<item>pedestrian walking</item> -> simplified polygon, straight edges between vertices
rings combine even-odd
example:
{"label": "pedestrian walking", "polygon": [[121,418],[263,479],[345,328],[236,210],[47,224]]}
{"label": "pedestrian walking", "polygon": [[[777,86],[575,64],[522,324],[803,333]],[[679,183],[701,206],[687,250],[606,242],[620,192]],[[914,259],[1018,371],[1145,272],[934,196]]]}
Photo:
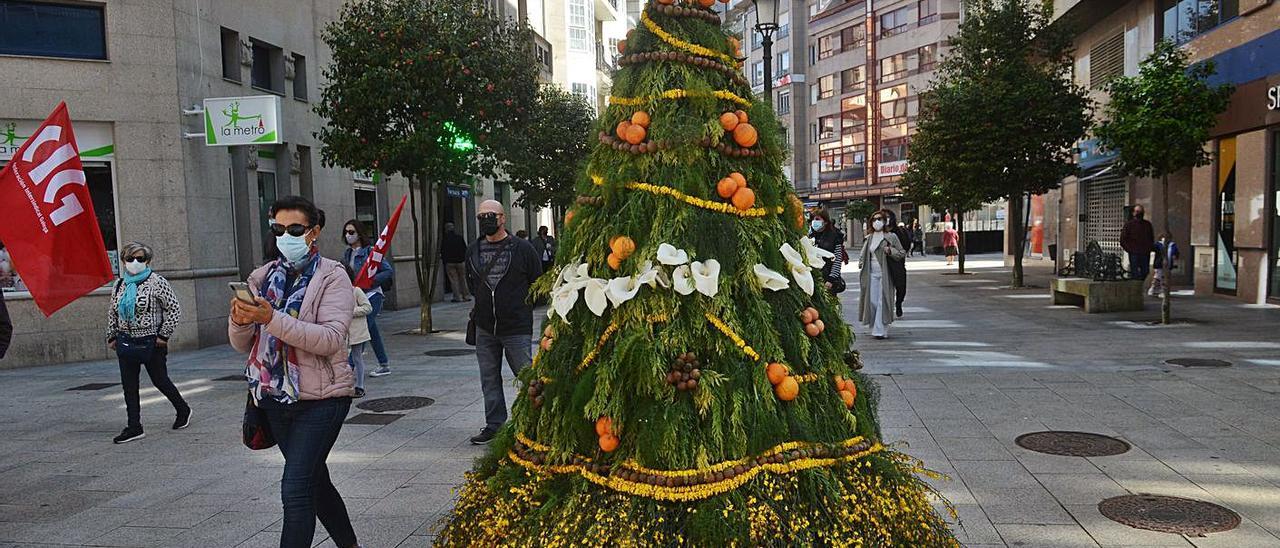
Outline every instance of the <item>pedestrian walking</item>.
{"label": "pedestrian walking", "polygon": [[[371,338],[366,318],[372,311],[372,305],[364,291],[358,287],[353,286],[353,294],[355,301],[352,320],[348,330],[349,357],[348,362],[353,369],[355,380],[355,398],[362,398],[366,395],[363,385],[365,369],[363,353],[366,345]],[[358,274],[348,266],[343,265],[350,280],[354,282]]]}
{"label": "pedestrian walking", "polygon": [[813,238],[816,246],[833,254],[833,258],[824,259],[824,265],[821,272],[827,288],[834,293],[844,292],[845,284],[841,274],[841,265],[848,263],[848,256],[844,244],[845,236],[830,220],[829,212],[824,209],[818,209],[811,214],[809,237]]}
{"label": "pedestrian walking", "polygon": [[913,245],[912,247],[913,251],[918,251],[921,257],[927,256],[925,245],[925,234],[921,225],[918,219],[914,219],[912,225]]}
{"label": "pedestrian walking", "polygon": [[1170,233],[1164,232],[1157,241],[1154,248],[1155,254],[1153,280],[1149,292],[1149,296],[1161,296],[1166,289],[1172,289],[1169,287],[1171,270],[1176,267],[1176,262],[1180,257],[1180,252]]}
{"label": "pedestrian walking", "polygon": [[140,371],[144,366],[152,383],[173,405],[176,415],[172,428],[176,430],[189,427],[192,411],[167,373],[168,342],[177,327],[181,314],[180,304],[168,280],[150,269],[154,251],[148,246],[138,242],[128,242],[121,248],[122,276],[114,285],[108,313],[107,344],[117,355],[127,414],[127,427],[112,441],[117,444],[127,443],[145,437],[140,417],[139,384]]}
{"label": "pedestrian walking", "polygon": [[499,201],[487,200],[479,205],[477,217],[483,238],[470,248],[467,259],[468,274],[476,289],[475,302],[471,315],[475,330],[475,342],[485,408],[486,426],[469,441],[476,445],[490,443],[508,416],[503,389],[501,364],[504,353],[509,367],[514,376],[531,362],[531,344],[533,329],[532,306],[529,302],[529,287],[542,273],[538,252],[527,240],[510,236],[505,227],[505,212]]}
{"label": "pedestrian walking", "polygon": [[13,328],[12,323],[2,293],[0,293],[0,359],[4,358],[11,343]]}
{"label": "pedestrian walking", "polygon": [[549,271],[553,264],[557,246],[557,242],[555,238],[549,235],[549,231],[547,226],[540,226],[537,233],[539,235],[532,240],[535,251],[539,253],[542,266],[543,272]]}
{"label": "pedestrian walking", "polygon": [[[887,264],[895,289],[895,311],[896,317],[903,317],[903,305],[907,289],[906,253],[899,258],[889,257]],[[885,209],[883,212],[894,235],[898,237],[900,244],[905,251],[912,248],[912,239],[911,232],[904,223],[896,222],[896,214],[891,210]]]}
{"label": "pedestrian walking", "polygon": [[1144,219],[1145,213],[1145,208],[1139,204],[1133,207],[1131,219],[1126,222],[1121,231],[1120,242],[1122,248],[1128,255],[1131,279],[1145,280],[1150,271],[1150,265],[1151,255],[1155,248],[1154,230],[1151,223]]}
{"label": "pedestrian walking", "polygon": [[948,267],[952,265],[956,257],[959,253],[959,238],[958,233],[953,226],[951,222],[947,222],[944,227],[942,238],[942,244]]}
{"label": "pedestrian walking", "polygon": [[[383,307],[385,297],[384,288],[389,288],[394,279],[394,269],[390,257],[385,257],[373,278],[371,286],[365,292],[373,308],[365,318],[370,335],[370,342],[378,362],[378,368],[368,374],[372,377],[379,377],[391,374],[388,357],[378,323],[378,317]],[[343,242],[348,246],[343,255],[343,263],[355,272],[359,273],[373,250],[364,226],[359,220],[351,219],[344,224]]]}
{"label": "pedestrian walking", "polygon": [[232,347],[249,355],[245,371],[252,399],[263,413],[285,461],[280,487],[284,515],[280,539],[280,548],[303,548],[312,546],[317,517],[337,547],[359,547],[344,500],[332,483],[326,461],[349,410],[355,382],[348,360],[347,339],[355,305],[353,286],[341,263],[321,257],[315,242],[319,238],[318,211],[311,201],[297,195],[279,198],[271,207],[272,227],[280,257],[254,270],[247,281],[256,301],[253,305],[233,297],[227,329]]}
{"label": "pedestrian walking", "polygon": [[894,320],[892,309],[895,297],[895,291],[892,277],[889,272],[889,260],[905,258],[905,251],[897,237],[890,229],[887,215],[882,212],[876,212],[868,221],[866,242],[863,247],[860,260],[860,304],[859,319],[865,325],[871,327],[873,338],[884,339],[888,337],[888,327]]}
{"label": "pedestrian walking", "polygon": [[465,264],[468,247],[464,238],[456,232],[454,223],[445,223],[445,232],[441,245],[441,257],[445,267],[446,274],[452,290],[452,302],[462,302],[471,300],[468,284]]}

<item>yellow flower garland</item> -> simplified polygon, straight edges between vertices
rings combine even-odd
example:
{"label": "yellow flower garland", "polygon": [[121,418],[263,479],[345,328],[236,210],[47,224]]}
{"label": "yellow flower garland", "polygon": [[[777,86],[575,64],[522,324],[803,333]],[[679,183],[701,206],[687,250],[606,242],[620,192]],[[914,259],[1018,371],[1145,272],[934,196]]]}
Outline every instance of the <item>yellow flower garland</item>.
{"label": "yellow flower garland", "polygon": [[667,90],[657,95],[637,97],[627,97],[609,96],[610,105],[631,106],[637,106],[661,99],[671,100],[689,97],[714,97],[719,99],[731,101],[747,108],[751,106],[750,101],[726,90],[717,90],[710,93],[692,92],[679,88]]}
{"label": "yellow flower garland", "polygon": [[[742,465],[748,465],[757,457],[745,457],[740,459],[717,463],[704,468],[680,470],[659,470],[647,468],[636,464],[632,459],[623,463],[624,467],[638,472],[665,477],[678,477],[693,476],[706,473],[712,473]],[[797,441],[781,443],[757,456],[769,457],[783,452],[806,447],[812,447],[820,444]],[[841,442],[837,445],[844,447],[851,447],[864,441],[863,437],[857,436]]]}
{"label": "yellow flower garland", "polygon": [[706,313],[705,316],[710,323],[732,340],[737,347],[746,355],[757,361],[761,360],[760,355],[752,348],[726,324],[716,316],[710,313]]}
{"label": "yellow flower garland", "polygon": [[596,345],[583,359],[577,367],[578,372],[585,370],[594,360],[605,344],[613,334],[619,327],[617,323],[611,323],[601,336]]}
{"label": "yellow flower garland", "polygon": [[814,382],[820,379],[819,375],[815,373],[804,374],[806,375],[795,376],[791,377],[798,383]]}
{"label": "yellow flower garland", "polygon": [[712,50],[708,48],[680,40],[663,29],[648,17],[647,11],[641,13],[641,20],[648,30],[656,35],[665,42],[674,47],[696,55],[717,58],[736,68],[741,66],[739,62],[734,58],[726,54]]}
{"label": "yellow flower garland", "polygon": [[[711,201],[687,195],[671,187],[639,182],[632,182],[624,185],[626,189],[645,191],[653,194],[669,196],[693,206],[725,214],[734,214],[746,218],[762,217],[772,212],[779,214],[784,212],[785,208],[781,206],[769,209],[759,207],[741,210],[730,204]],[[595,185],[603,185],[603,178],[597,175],[591,175],[592,181]]]}

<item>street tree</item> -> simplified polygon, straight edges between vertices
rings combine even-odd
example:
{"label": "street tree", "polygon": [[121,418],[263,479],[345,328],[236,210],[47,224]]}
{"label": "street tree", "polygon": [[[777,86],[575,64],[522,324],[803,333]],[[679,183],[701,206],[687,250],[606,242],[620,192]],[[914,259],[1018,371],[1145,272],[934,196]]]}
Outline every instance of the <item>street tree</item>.
{"label": "street tree", "polygon": [[402,175],[410,181],[417,279],[421,301],[420,332],[430,334],[440,232],[438,212],[446,184],[467,184],[476,178],[491,177],[518,145],[536,99],[537,77],[530,31],[495,15],[482,0],[356,0],[344,4],[337,19],[327,26],[322,37],[333,53],[332,62],[324,69],[325,83],[315,111],[329,122],[317,135],[322,144],[322,161],[327,165]]}
{"label": "street tree", "polygon": [[558,86],[547,85],[539,91],[535,108],[531,111],[530,122],[522,133],[523,143],[515,148],[503,171],[508,174],[512,188],[522,194],[517,203],[523,207],[549,207],[554,211],[557,222],[576,197],[575,182],[590,151],[590,133],[595,120],[594,109],[581,95],[569,92]]}
{"label": "street tree", "polygon": [[[1023,257],[1025,236],[1024,201],[1028,195],[1041,194],[1058,187],[1063,178],[1075,172],[1071,146],[1085,134],[1090,122],[1091,105],[1085,89],[1071,82],[1072,34],[1061,24],[1052,24],[1053,3],[1046,0],[964,0],[967,17],[951,40],[954,47],[942,61],[939,77],[930,93],[938,95],[930,127],[922,125],[911,145],[912,162],[926,162],[915,177],[945,185],[941,192],[960,192],[970,186],[985,202],[1007,198],[1014,259],[1011,286],[1023,286]],[[923,139],[926,143],[924,153],[915,154]],[[951,144],[937,143],[952,138]]]}
{"label": "street tree", "polygon": [[[1189,66],[1188,53],[1171,42],[1161,41],[1147,58],[1141,62],[1137,76],[1115,78],[1108,83],[1109,101],[1103,110],[1103,119],[1094,130],[1101,147],[1115,152],[1117,169],[1128,175],[1161,179],[1162,232],[1169,232],[1168,174],[1185,169],[1210,164],[1212,157],[1203,145],[1209,138],[1217,116],[1227,108],[1233,88],[1230,84],[1210,85],[1206,80],[1217,72],[1212,61]],[[1165,282],[1162,294],[1161,321],[1166,324],[1171,320],[1169,284]],[[1163,261],[1164,279],[1169,280],[1170,261]]]}

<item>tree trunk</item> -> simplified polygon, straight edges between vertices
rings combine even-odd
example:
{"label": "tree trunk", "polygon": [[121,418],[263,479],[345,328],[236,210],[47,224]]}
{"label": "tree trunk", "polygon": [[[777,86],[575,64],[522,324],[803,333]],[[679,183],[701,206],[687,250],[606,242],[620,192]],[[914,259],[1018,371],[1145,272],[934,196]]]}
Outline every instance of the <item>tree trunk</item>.
{"label": "tree trunk", "polygon": [[958,254],[958,274],[962,276],[965,272],[964,268],[965,262],[965,255],[966,251],[965,244],[965,233],[963,223],[964,212],[960,212],[956,217],[956,223],[958,236],[957,240]]}
{"label": "tree trunk", "polygon": [[1010,210],[1007,223],[1013,223],[1008,229],[1013,237],[1013,253],[1014,262],[1011,277],[1011,288],[1021,288],[1024,284],[1024,277],[1022,259],[1023,237],[1021,223],[1023,212],[1022,194],[1007,196]]}
{"label": "tree trunk", "polygon": [[[435,294],[435,284],[438,268],[437,262],[439,235],[438,220],[440,215],[437,205],[443,201],[437,198],[437,187],[443,191],[443,186],[439,185],[420,174],[417,188],[422,206],[423,221],[419,223],[417,203],[411,205],[415,230],[415,269],[417,277],[420,301],[420,317],[419,334],[426,335],[433,332],[432,306]],[[411,184],[411,197],[415,196]]]}
{"label": "tree trunk", "polygon": [[422,259],[424,257],[422,239],[424,232],[422,225],[426,220],[420,222],[418,214],[419,208],[417,203],[419,200],[417,192],[426,182],[425,177],[421,177],[415,186],[411,176],[409,193],[411,216],[413,223],[414,258],[415,272],[419,292],[420,304],[420,334],[427,334],[431,323],[430,303],[427,299],[425,288],[427,287],[425,270]]}
{"label": "tree trunk", "polygon": [[1162,177],[1162,206],[1163,212],[1162,216],[1163,232],[1170,235],[1166,241],[1166,248],[1163,252],[1164,256],[1162,269],[1163,281],[1161,295],[1161,323],[1167,325],[1171,323],[1171,299],[1170,290],[1172,261],[1166,249],[1172,242],[1172,237],[1169,227],[1169,203],[1168,176],[1166,172]]}

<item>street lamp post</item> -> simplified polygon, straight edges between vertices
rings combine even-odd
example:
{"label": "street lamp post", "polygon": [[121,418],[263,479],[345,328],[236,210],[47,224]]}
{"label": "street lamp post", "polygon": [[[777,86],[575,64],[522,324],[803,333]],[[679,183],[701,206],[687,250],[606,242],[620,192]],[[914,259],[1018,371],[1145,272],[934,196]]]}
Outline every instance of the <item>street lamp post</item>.
{"label": "street lamp post", "polygon": [[754,30],[762,35],[763,54],[764,60],[764,78],[765,94],[771,107],[773,103],[772,90],[773,86],[772,77],[772,39],[774,32],[778,30],[778,0],[752,0],[757,17],[757,23]]}

